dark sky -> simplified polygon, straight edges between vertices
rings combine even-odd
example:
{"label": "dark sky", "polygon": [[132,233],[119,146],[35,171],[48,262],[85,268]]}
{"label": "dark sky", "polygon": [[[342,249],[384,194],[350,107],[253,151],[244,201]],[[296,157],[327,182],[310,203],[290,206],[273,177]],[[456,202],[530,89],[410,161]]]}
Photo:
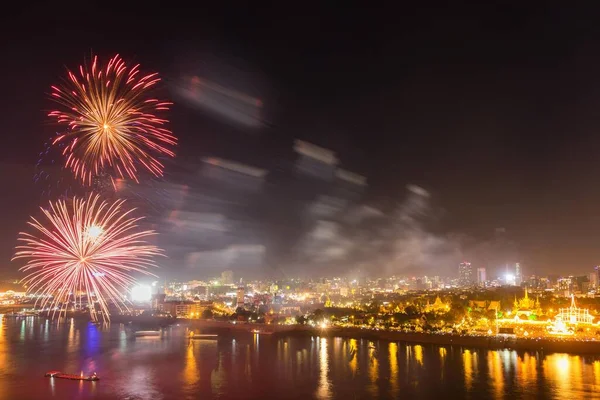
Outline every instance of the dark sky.
{"label": "dark sky", "polygon": [[[303,8],[301,3],[277,9],[237,5],[221,10],[202,6],[169,8],[166,3],[156,8],[147,4],[136,10],[102,5],[92,7],[80,2],[70,7],[56,3],[27,7],[1,16],[2,87],[0,123],[4,140],[0,150],[0,174],[5,191],[0,198],[2,221],[0,228],[0,266],[7,275],[17,268],[9,263],[16,235],[40,201],[31,183],[32,169],[44,140],[55,132],[44,114],[51,107],[47,90],[64,72],[64,66],[76,66],[92,52],[106,57],[118,53],[175,80],[184,66],[208,53],[248,71],[261,82],[255,90],[263,97],[274,127],[259,134],[257,148],[278,144],[281,136],[303,138],[337,151],[344,166],[369,176],[371,197],[397,197],[409,182],[430,190],[436,205],[445,210],[440,229],[465,233],[481,240],[491,237],[496,227],[504,227],[520,247],[524,264],[530,273],[570,273],[590,271],[600,260],[599,161],[600,135],[600,27],[597,23],[597,10],[506,6],[479,6],[419,9],[404,4],[390,9],[330,8]],[[228,129],[196,123],[192,111],[176,106],[171,116],[173,130],[181,139],[180,152],[187,154],[206,153],[224,147]],[[265,164],[258,150],[244,161]],[[241,152],[229,144],[229,152]]]}

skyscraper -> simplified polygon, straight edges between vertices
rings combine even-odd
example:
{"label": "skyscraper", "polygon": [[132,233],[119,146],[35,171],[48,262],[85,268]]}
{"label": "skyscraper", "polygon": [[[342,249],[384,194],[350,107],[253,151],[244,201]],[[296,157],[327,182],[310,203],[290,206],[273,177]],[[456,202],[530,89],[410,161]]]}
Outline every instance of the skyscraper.
{"label": "skyscraper", "polygon": [[486,276],[486,269],[484,268],[477,268],[477,284],[478,286],[483,287],[485,286]]}
{"label": "skyscraper", "polygon": [[459,263],[459,286],[464,287],[470,286],[474,285],[475,281],[475,275],[472,267],[470,262],[465,262]]}
{"label": "skyscraper", "polygon": [[523,280],[522,277],[522,271],[520,265],[520,263],[516,263],[515,266],[515,285],[517,286],[521,286]]}
{"label": "skyscraper", "polygon": [[237,290],[237,307],[240,308],[240,307],[243,308],[244,306],[245,301],[244,300],[245,290],[241,283]]}
{"label": "skyscraper", "polygon": [[596,266],[594,267],[594,271],[593,275],[596,276],[590,280],[595,283],[595,288],[598,288],[600,284],[600,266]]}

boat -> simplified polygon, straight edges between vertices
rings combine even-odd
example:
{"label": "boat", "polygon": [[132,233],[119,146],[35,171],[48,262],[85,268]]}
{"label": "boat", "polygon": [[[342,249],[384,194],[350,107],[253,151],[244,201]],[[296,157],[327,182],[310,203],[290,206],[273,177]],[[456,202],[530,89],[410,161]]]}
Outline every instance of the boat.
{"label": "boat", "polygon": [[97,381],[100,379],[95,372],[92,375],[84,376],[82,372],[80,375],[69,374],[63,373],[59,371],[50,371],[45,374],[45,377],[55,378],[60,379],[64,379],[84,381]]}
{"label": "boat", "polygon": [[255,329],[251,331],[253,332],[251,333],[262,335],[272,335],[273,333],[273,331],[263,331],[256,329]]}
{"label": "boat", "polygon": [[190,332],[189,337],[191,339],[197,339],[214,340],[218,339],[218,335],[216,334],[205,334]]}
{"label": "boat", "polygon": [[161,331],[159,330],[155,330],[157,331],[136,331],[135,334],[136,337],[157,337],[161,336]]}

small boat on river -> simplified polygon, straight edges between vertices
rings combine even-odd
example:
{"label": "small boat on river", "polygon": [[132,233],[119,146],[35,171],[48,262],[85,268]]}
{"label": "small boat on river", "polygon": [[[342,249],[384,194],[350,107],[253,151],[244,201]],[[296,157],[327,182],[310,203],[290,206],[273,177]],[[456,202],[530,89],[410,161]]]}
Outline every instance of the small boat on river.
{"label": "small boat on river", "polygon": [[95,372],[92,375],[84,376],[82,372],[80,375],[69,374],[63,373],[59,371],[50,371],[45,374],[45,377],[74,380],[83,381],[97,381],[100,379]]}
{"label": "small boat on river", "polygon": [[273,333],[273,331],[265,330],[254,329],[253,331],[252,329],[252,333],[260,335],[272,335]]}
{"label": "small boat on river", "polygon": [[135,334],[136,337],[160,337],[161,335],[161,331],[159,330],[155,330],[157,331],[136,331]]}
{"label": "small boat on river", "polygon": [[212,340],[216,340],[218,339],[218,335],[216,334],[206,334],[190,332],[189,337],[191,339],[195,339]]}

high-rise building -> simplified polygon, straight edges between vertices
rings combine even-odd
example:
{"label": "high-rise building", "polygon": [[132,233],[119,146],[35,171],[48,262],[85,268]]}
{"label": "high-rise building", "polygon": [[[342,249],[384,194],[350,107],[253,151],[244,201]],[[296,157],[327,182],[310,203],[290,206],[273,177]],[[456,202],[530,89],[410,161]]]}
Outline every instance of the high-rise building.
{"label": "high-rise building", "polygon": [[595,288],[597,288],[598,290],[600,283],[600,266],[595,266],[593,275],[595,275],[595,278],[592,278],[591,281],[595,282]]}
{"label": "high-rise building", "polygon": [[243,307],[245,302],[244,300],[245,290],[243,286],[239,286],[237,290],[237,307]]}
{"label": "high-rise building", "polygon": [[516,263],[515,266],[515,285],[520,287],[523,281],[523,277],[521,268],[520,263]]}
{"label": "high-rise building", "polygon": [[577,276],[572,279],[573,283],[573,289],[577,292],[586,293],[589,291],[590,287],[589,277],[588,275],[584,275],[582,276]]}
{"label": "high-rise building", "polygon": [[470,262],[463,262],[459,264],[459,286],[463,287],[470,286],[474,285],[475,281],[475,275],[472,267]]}
{"label": "high-rise building", "polygon": [[559,278],[557,281],[557,285],[558,293],[563,296],[567,297],[571,295],[573,291],[573,277],[562,277],[564,278]]}
{"label": "high-rise building", "polygon": [[485,286],[486,278],[486,269],[484,268],[477,268],[477,285],[481,287],[483,287]]}

